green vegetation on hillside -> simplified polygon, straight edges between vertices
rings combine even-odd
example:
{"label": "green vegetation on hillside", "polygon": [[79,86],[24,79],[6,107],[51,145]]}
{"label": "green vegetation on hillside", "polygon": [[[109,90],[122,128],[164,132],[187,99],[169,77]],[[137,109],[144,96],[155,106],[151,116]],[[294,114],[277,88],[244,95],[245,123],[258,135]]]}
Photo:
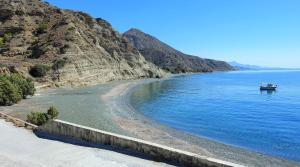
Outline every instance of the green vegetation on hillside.
{"label": "green vegetation on hillside", "polygon": [[8,106],[16,103],[20,101],[21,100],[21,96],[18,91],[18,88],[13,84],[5,77],[0,76],[0,105]]}
{"label": "green vegetation on hillside", "polygon": [[27,57],[33,59],[37,59],[39,58],[43,55],[48,51],[47,47],[40,46],[36,44],[31,48],[32,50],[32,54]]}
{"label": "green vegetation on hillside", "polygon": [[11,39],[13,36],[14,35],[10,32],[8,32],[4,34],[4,40],[5,42],[11,40]]}
{"label": "green vegetation on hillside", "polygon": [[54,70],[60,69],[64,67],[67,62],[67,58],[63,58],[63,59],[56,60],[53,65],[52,68]]}
{"label": "green vegetation on hillside", "polygon": [[1,75],[0,78],[0,105],[5,106],[12,105],[18,102],[23,98],[24,99],[29,95],[34,95],[35,90],[34,85],[31,79],[27,79],[22,76],[19,74],[12,74],[10,75]]}
{"label": "green vegetation on hillside", "polygon": [[20,94],[23,99],[27,99],[26,98],[28,95],[33,96],[35,92],[35,90],[33,82],[30,78],[25,78],[18,74],[13,74],[7,78],[11,81],[10,82],[17,86],[19,94]]}
{"label": "green vegetation on hillside", "polygon": [[40,34],[45,33],[48,27],[48,24],[46,23],[42,23],[38,26],[37,31],[37,33]]}
{"label": "green vegetation on hillside", "polygon": [[38,65],[33,66],[30,70],[29,72],[31,76],[36,77],[44,77],[49,70],[50,70],[49,66],[41,64],[36,64]]}
{"label": "green vegetation on hillside", "polygon": [[31,112],[31,113],[27,115],[27,122],[30,122],[31,123],[39,126],[44,124],[45,123],[49,120],[52,119],[57,118],[57,117],[59,114],[58,110],[53,106],[52,106],[48,109],[47,113],[33,112]]}
{"label": "green vegetation on hillside", "polygon": [[0,37],[0,48],[6,47],[5,46],[5,41],[4,37]]}
{"label": "green vegetation on hillside", "polygon": [[7,46],[7,41],[8,43],[11,39],[13,35],[11,32],[8,32],[6,33],[2,36],[0,36],[0,48],[6,48]]}

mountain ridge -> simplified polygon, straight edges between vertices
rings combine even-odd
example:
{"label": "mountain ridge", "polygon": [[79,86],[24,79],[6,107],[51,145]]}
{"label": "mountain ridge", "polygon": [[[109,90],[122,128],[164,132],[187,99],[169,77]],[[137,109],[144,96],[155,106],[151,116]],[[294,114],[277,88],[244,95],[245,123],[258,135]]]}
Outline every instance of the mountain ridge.
{"label": "mountain ridge", "polygon": [[[231,66],[224,62],[187,55],[173,48],[150,35],[135,29],[130,30],[142,33],[145,38],[146,42],[135,43],[131,38],[114,30],[110,23],[100,18],[94,18],[85,12],[61,9],[39,0],[1,0],[0,5],[0,67],[5,67],[21,73],[27,77],[31,77],[36,81],[42,83],[47,83],[53,85],[91,85],[99,83],[103,83],[115,80],[120,80],[146,78],[161,78],[169,72],[175,73],[225,71],[232,70]],[[45,74],[37,76],[33,76],[30,72],[35,67],[43,68]]]}
{"label": "mountain ridge", "polygon": [[289,68],[273,67],[267,67],[255,65],[247,64],[242,64],[234,61],[232,62],[228,62],[228,64],[229,64],[237,70],[294,70],[292,69],[297,70],[297,68]]}
{"label": "mountain ridge", "polygon": [[198,72],[226,71],[233,70],[233,69],[230,65],[223,61],[219,61],[210,59],[201,58],[197,56],[188,55],[181,52],[173,48],[167,44],[154,37],[139,30],[135,28],[131,28],[131,29],[127,31],[122,35],[130,41],[132,45],[140,51],[147,61],[149,61],[162,68],[172,73]]}

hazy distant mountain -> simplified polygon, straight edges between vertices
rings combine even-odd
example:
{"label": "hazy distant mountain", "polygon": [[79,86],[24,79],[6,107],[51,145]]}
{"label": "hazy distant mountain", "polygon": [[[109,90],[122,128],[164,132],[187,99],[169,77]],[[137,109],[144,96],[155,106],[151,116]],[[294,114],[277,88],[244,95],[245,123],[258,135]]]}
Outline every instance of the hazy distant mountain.
{"label": "hazy distant mountain", "polygon": [[237,70],[274,70],[285,69],[287,68],[271,67],[264,67],[255,65],[241,64],[237,62],[228,62],[229,64]]}
{"label": "hazy distant mountain", "polygon": [[233,70],[233,68],[227,63],[223,61],[211,60],[185,54],[177,50],[162,42],[154,37],[139,30],[135,29],[131,29],[122,35],[127,38],[133,46],[139,50],[145,58],[147,60],[164,69],[173,73],[196,72],[224,71]]}

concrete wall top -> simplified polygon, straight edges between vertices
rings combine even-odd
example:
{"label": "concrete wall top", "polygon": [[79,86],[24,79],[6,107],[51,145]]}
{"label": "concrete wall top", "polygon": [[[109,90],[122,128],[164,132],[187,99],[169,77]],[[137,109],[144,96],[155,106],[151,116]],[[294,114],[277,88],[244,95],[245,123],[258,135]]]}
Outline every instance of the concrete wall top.
{"label": "concrete wall top", "polygon": [[180,154],[184,154],[184,155],[192,157],[213,163],[214,164],[220,164],[217,166],[226,166],[239,167],[243,167],[243,165],[241,165],[218,159],[205,156],[201,156],[197,154],[181,150],[158,144],[143,140],[135,138],[122,135],[114,133],[101,130],[76,124],[56,119],[57,120],[52,120],[55,122],[80,128],[103,134],[108,136],[112,136],[125,140],[136,142],[144,145],[148,145],[161,149],[167,150]]}

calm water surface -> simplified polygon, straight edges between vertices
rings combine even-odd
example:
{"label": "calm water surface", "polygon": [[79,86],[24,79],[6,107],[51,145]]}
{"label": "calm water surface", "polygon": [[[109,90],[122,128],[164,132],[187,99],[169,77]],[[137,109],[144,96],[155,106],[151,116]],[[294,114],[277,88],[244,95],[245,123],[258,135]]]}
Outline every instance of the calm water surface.
{"label": "calm water surface", "polygon": [[[240,147],[266,154],[291,160],[300,161],[300,71],[245,71],[239,72],[200,74],[177,77],[166,80],[144,84],[136,88],[131,95],[131,103],[135,109],[142,112],[145,116],[170,127],[199,136],[209,138],[223,143]],[[270,82],[278,84],[280,88],[275,92],[260,92],[259,87],[261,82]]]}

